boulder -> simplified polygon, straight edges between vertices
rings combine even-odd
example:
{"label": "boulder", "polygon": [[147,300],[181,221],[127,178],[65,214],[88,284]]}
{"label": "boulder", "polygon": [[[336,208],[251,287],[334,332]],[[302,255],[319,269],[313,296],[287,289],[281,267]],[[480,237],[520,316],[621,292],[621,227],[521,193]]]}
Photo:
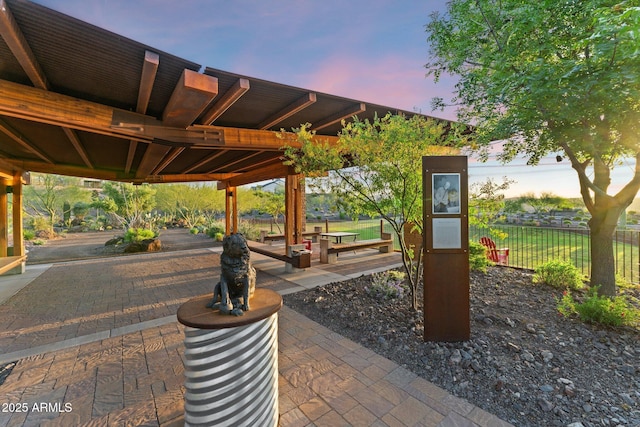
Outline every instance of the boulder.
{"label": "boulder", "polygon": [[134,242],[130,243],[125,247],[124,252],[126,253],[149,252],[155,252],[161,250],[161,241],[158,239],[146,239],[139,242]]}

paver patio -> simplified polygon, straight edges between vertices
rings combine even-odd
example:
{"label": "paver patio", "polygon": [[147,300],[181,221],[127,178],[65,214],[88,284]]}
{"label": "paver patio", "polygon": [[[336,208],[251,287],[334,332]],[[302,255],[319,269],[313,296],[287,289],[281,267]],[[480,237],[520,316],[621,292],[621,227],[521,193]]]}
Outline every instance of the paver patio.
{"label": "paver patio", "polygon": [[[0,426],[170,426],[183,424],[183,329],[174,315],[182,302],[209,292],[218,273],[219,247],[170,252],[59,263],[37,267],[38,275],[18,293],[0,305],[0,367],[15,361],[12,371],[0,388]],[[509,424],[426,381],[394,363],[291,310],[284,306],[279,315],[280,426],[414,426],[505,426]],[[251,256],[258,271],[258,285],[286,293],[361,274],[363,262],[358,254],[350,259],[346,256],[333,268],[312,268],[302,272],[285,274],[283,263],[258,256]],[[374,255],[366,267],[380,270],[398,262],[397,256]],[[0,290],[17,280],[16,276],[0,278]]]}

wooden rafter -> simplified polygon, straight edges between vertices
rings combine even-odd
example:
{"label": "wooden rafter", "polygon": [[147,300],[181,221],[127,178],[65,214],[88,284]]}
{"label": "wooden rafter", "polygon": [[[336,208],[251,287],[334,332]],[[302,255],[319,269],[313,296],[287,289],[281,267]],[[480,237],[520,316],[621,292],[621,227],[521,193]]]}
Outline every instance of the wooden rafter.
{"label": "wooden rafter", "polygon": [[248,79],[241,78],[236,81],[236,83],[223,95],[205,112],[200,121],[201,124],[210,125],[247,92],[250,87],[250,83]]}
{"label": "wooden rafter", "polygon": [[92,169],[95,168],[89,158],[88,154],[85,149],[74,130],[64,127],[63,126],[63,130],[69,140],[70,140],[78,154],[79,154],[86,166]]}
{"label": "wooden rafter", "polygon": [[275,178],[285,177],[289,171],[289,167],[280,163],[271,165],[261,168],[257,168],[229,179],[225,180],[219,180],[218,185],[218,189],[223,189],[229,186],[239,186]]}
{"label": "wooden rafter", "polygon": [[159,54],[149,51],[145,51],[145,54],[141,76],[136,109],[136,113],[145,114],[147,109],[152,90],[155,80],[159,64]]}
{"label": "wooden rafter", "polygon": [[151,173],[151,175],[157,175],[163,170],[174,160],[185,150],[185,147],[176,147],[171,149],[171,150],[158,165],[154,169]]}
{"label": "wooden rafter", "polygon": [[358,103],[351,107],[345,109],[320,121],[316,123],[312,124],[312,129],[316,131],[334,124],[341,121],[341,120],[350,118],[358,114],[362,113],[366,111],[366,104],[362,103]]}
{"label": "wooden rafter", "polygon": [[[145,51],[145,56],[143,61],[143,65],[138,93],[136,112],[140,114],[145,114],[147,109],[152,90],[155,80],[159,63],[159,54],[149,51]],[[128,152],[125,167],[125,173],[130,173],[138,143],[134,140],[130,140]]]}
{"label": "wooden rafter", "polygon": [[133,161],[137,148],[138,143],[134,140],[130,140],[129,145],[128,152],[124,171],[127,175],[131,170],[131,169]]}
{"label": "wooden rafter", "polygon": [[158,167],[171,148],[170,146],[153,143],[148,144],[136,172],[135,177],[138,178],[144,178],[151,174],[152,171]]}
{"label": "wooden rafter", "polygon": [[230,150],[223,149],[222,150],[218,150],[192,165],[190,167],[183,171],[183,174],[187,174],[203,166],[221,156],[227,153]]}
{"label": "wooden rafter", "polygon": [[48,81],[25,38],[8,6],[4,0],[0,0],[0,33],[8,46],[26,73],[33,84],[40,89],[48,89]]}
{"label": "wooden rafter", "polygon": [[257,127],[263,130],[268,129],[280,122],[315,103],[317,98],[315,93],[309,92],[298,99],[291,104],[280,111],[274,114],[259,124]]}
{"label": "wooden rafter", "polygon": [[40,150],[36,147],[22,135],[3,120],[0,119],[0,130],[25,149],[39,157],[41,159],[49,163],[53,164],[54,162],[49,156]]}
{"label": "wooden rafter", "polygon": [[172,127],[185,128],[194,122],[215,97],[218,92],[218,82],[217,78],[185,69],[182,74],[163,113],[163,125]]}
{"label": "wooden rafter", "polygon": [[210,173],[214,173],[218,172],[222,169],[230,168],[237,164],[238,164],[254,157],[258,155],[264,153],[261,151],[257,151],[250,154],[245,155],[240,158],[235,160],[236,161],[229,162],[219,166],[208,172]]}

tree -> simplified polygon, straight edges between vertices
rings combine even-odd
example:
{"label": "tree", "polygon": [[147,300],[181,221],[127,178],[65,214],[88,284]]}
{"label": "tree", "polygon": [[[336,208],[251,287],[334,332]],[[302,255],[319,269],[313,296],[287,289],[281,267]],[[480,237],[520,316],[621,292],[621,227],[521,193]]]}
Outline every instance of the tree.
{"label": "tree", "polygon": [[[414,249],[409,247],[404,239],[404,228],[412,224],[422,234],[422,156],[447,153],[446,147],[452,147],[457,135],[455,128],[447,129],[444,124],[417,115],[408,119],[399,115],[387,115],[381,119],[377,117],[372,121],[355,120],[345,125],[340,133],[338,142],[334,145],[321,141],[306,125],[294,130],[302,149],[287,148],[286,154],[297,171],[309,176],[328,172],[328,177],[323,179],[321,186],[325,191],[333,193],[350,207],[352,215],[362,214],[382,217],[393,228],[403,255],[403,264],[409,278],[413,309],[417,308],[417,292],[419,268],[414,268],[411,261]],[[417,248],[418,255],[422,253],[422,248]]]}
{"label": "tree", "polygon": [[[632,201],[640,188],[640,75],[640,9],[638,0],[545,0],[526,2],[518,0],[451,0],[444,15],[433,14],[427,26],[431,60],[425,65],[436,80],[445,73],[459,77],[453,102],[460,105],[459,119],[476,125],[477,149],[486,158],[488,142],[505,139],[501,160],[507,162],[523,154],[533,166],[546,154],[563,153],[577,173],[583,200],[591,215],[591,284],[598,285],[600,294],[613,296],[616,292],[613,246],[613,234],[619,217]],[[608,194],[611,170],[625,157],[636,157],[636,166],[633,176],[617,194]],[[435,105],[444,105],[443,99],[435,99]]]}
{"label": "tree", "polygon": [[282,233],[282,229],[277,219],[282,215],[284,215],[285,209],[285,195],[281,192],[271,192],[260,190],[254,190],[254,192],[260,201],[260,210],[272,216],[274,223],[278,229],[278,233]]}
{"label": "tree", "polygon": [[155,205],[155,196],[156,190],[148,185],[136,185],[125,183],[119,183],[105,182],[103,188],[104,198],[94,200],[92,206],[96,208],[102,209],[106,212],[115,215],[117,219],[126,229],[131,228],[151,228],[147,216]]}
{"label": "tree", "polygon": [[65,201],[70,200],[86,201],[89,197],[88,193],[81,191],[79,183],[79,179],[59,175],[34,173],[32,176],[32,185],[26,186],[25,193],[25,206],[32,210],[37,215],[42,215],[47,217],[47,231],[52,232],[59,217],[65,213]]}
{"label": "tree", "polygon": [[224,193],[209,185],[166,184],[162,184],[154,187],[157,191],[156,195],[157,205],[157,209],[170,213],[176,217],[184,220],[186,226],[190,228],[197,225],[201,221],[205,220],[205,216],[210,213],[219,212],[224,212]]}
{"label": "tree", "polygon": [[[507,190],[514,181],[503,176],[502,182],[499,183],[487,177],[486,181],[476,183],[470,186],[469,191],[469,223],[483,229],[491,229],[490,226],[498,217],[500,213],[504,211],[505,203],[503,192]],[[507,238],[506,234],[497,230],[491,230],[494,234],[501,238]]]}

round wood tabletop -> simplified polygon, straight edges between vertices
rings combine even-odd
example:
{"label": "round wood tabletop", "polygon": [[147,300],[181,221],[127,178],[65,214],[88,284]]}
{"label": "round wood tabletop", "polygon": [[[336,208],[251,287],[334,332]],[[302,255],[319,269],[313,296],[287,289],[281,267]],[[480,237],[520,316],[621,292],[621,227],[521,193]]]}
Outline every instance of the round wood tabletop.
{"label": "round wood tabletop", "polygon": [[221,329],[242,326],[254,323],[269,317],[275,313],[281,308],[283,303],[281,295],[271,289],[257,288],[254,294],[250,299],[250,310],[245,312],[242,316],[237,316],[230,314],[223,314],[219,310],[206,307],[212,298],[212,294],[203,295],[192,299],[181,305],[177,312],[178,321],[185,326],[202,329]]}

